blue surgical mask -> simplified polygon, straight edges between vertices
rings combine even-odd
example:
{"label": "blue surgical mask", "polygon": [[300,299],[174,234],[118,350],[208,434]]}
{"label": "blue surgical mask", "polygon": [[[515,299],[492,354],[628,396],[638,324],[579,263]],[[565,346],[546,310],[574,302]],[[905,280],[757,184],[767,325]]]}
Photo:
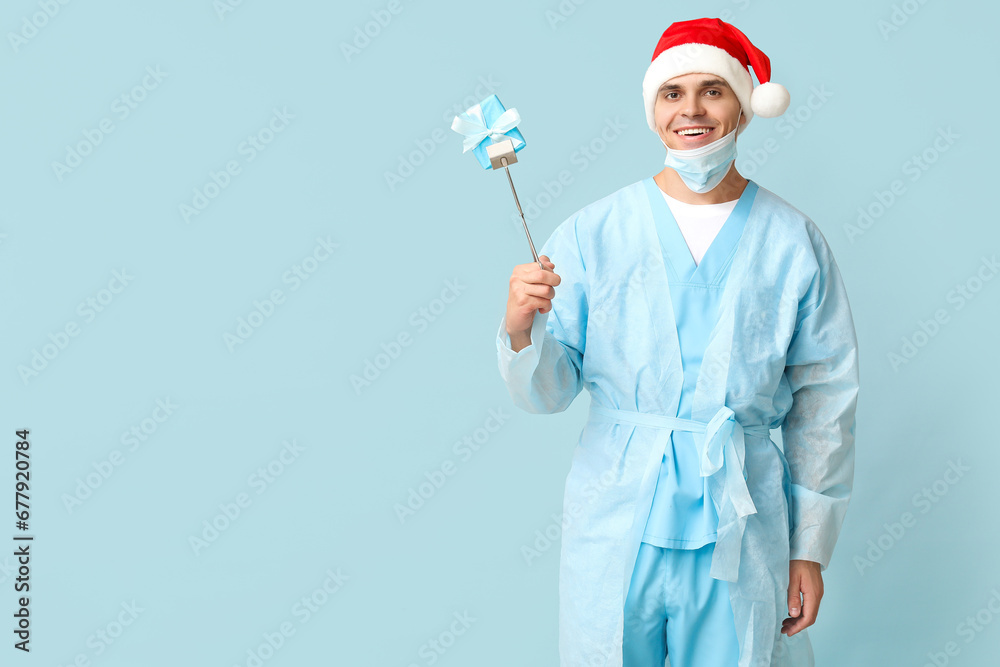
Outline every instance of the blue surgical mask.
{"label": "blue surgical mask", "polygon": [[670,148],[661,140],[668,152],[664,164],[676,171],[688,188],[697,193],[707,193],[720,184],[730,169],[737,155],[736,137],[739,127],[738,122],[736,128],[725,136],[707,145],[688,150],[676,150]]}

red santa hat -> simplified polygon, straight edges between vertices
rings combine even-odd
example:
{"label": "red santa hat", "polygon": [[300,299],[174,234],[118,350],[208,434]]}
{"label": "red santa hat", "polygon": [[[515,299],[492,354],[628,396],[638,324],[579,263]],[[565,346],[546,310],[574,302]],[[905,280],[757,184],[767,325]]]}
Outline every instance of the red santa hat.
{"label": "red santa hat", "polygon": [[[657,45],[643,81],[643,93],[647,122],[651,130],[655,131],[654,109],[659,87],[669,79],[689,73],[711,73],[723,78],[735,93],[741,104],[748,123],[755,114],[765,117],[779,116],[788,108],[790,97],[784,86],[770,81],[770,60],[764,53],[754,46],[739,29],[715,17],[672,23],[663,33]],[[751,66],[760,84],[755,89],[749,71]]]}

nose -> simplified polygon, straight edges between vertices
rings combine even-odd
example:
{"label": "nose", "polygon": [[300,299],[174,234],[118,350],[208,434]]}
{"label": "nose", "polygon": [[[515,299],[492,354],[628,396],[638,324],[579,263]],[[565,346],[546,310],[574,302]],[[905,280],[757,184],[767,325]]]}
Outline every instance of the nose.
{"label": "nose", "polygon": [[701,97],[698,95],[687,95],[682,106],[681,113],[686,117],[693,118],[704,114],[704,106]]}

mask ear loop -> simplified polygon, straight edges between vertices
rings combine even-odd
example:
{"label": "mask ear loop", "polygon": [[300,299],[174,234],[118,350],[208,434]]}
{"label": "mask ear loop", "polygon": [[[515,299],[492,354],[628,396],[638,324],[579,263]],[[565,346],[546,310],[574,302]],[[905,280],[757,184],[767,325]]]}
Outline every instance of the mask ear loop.
{"label": "mask ear loop", "polygon": [[[736,124],[734,131],[733,142],[738,151],[738,137],[740,130],[740,119],[743,115],[742,104],[740,104],[739,113],[737,117]],[[729,172],[735,169],[735,158],[730,164],[729,169],[727,169],[726,176],[728,176]]]}

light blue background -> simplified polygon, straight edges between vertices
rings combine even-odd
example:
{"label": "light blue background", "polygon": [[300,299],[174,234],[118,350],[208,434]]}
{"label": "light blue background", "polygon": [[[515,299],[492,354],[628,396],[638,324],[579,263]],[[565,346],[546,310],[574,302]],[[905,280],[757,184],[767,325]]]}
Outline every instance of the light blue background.
{"label": "light blue background", "polygon": [[[663,146],[644,124],[641,79],[660,34],[672,21],[718,15],[734,23],[773,59],[773,78],[792,92],[785,120],[757,118],[740,138],[738,168],[812,217],[832,245],[849,291],[862,349],[856,487],[812,637],[820,666],[923,665],[955,641],[948,665],[990,665],[1000,645],[1000,618],[965,633],[959,625],[1000,595],[996,413],[1000,280],[986,281],[961,310],[947,296],[1000,250],[995,206],[997,6],[970,2],[705,2],[692,12],[668,3],[563,2],[534,3],[474,4],[415,2],[328,3],[246,1],[220,16],[211,1],[142,3],[106,0],[63,4],[28,40],[10,42],[41,9],[38,1],[13,0],[0,11],[3,196],[0,200],[0,335],[3,341],[0,497],[12,507],[14,429],[32,429],[32,653],[13,651],[13,558],[0,556],[3,664],[68,665],[81,655],[94,666],[239,665],[286,621],[294,630],[265,665],[557,665],[558,539],[528,564],[521,549],[558,524],[564,480],[590,397],[583,395],[562,415],[535,416],[513,409],[497,369],[494,343],[513,266],[531,260],[504,176],[482,170],[449,127],[453,115],[492,92],[520,112],[526,146],[512,172],[523,205],[540,204],[529,220],[537,246],[578,208],[662,169]],[[200,214],[185,222],[178,209],[232,159],[242,168]],[[223,338],[276,288],[285,299],[247,340],[230,351]],[[61,181],[51,166],[107,117],[115,128]],[[242,492],[253,502],[197,555],[188,542]],[[394,507],[450,460],[455,467],[419,510],[401,522]],[[179,407],[132,452],[119,438],[168,398]],[[81,328],[38,374],[24,381],[18,371],[72,320]],[[863,234],[850,239],[846,229],[898,178],[906,189]],[[276,107],[295,116],[251,162],[239,144],[268,125]],[[64,499],[116,450],[124,461],[71,512]],[[132,279],[90,323],[76,309],[124,269]],[[889,359],[941,308],[948,318],[908,362],[894,368]],[[319,236],[339,245],[296,290],[282,276],[313,253]],[[111,105],[142,82],[147,66],[167,75],[125,119]],[[959,136],[916,181],[904,169],[947,128]],[[249,477],[279,456],[287,439],[303,449],[261,493]],[[410,337],[373,381],[357,392],[351,380],[403,333]],[[109,645],[96,639],[132,600],[144,611]],[[342,51],[374,17],[391,18],[357,54]],[[492,411],[506,418],[475,452],[455,444],[482,435]],[[304,623],[293,605],[314,594],[325,602]],[[349,577],[334,594],[319,593],[329,570]],[[572,180],[554,197],[539,197],[564,169]],[[951,461],[970,468],[953,484],[943,481]],[[596,142],[609,121],[625,126],[609,143]],[[914,498],[938,482],[934,504]],[[438,301],[451,280],[458,297]],[[898,30],[883,32],[896,6]],[[1,534],[15,533],[10,509]],[[891,525],[913,515],[902,534]]]}

